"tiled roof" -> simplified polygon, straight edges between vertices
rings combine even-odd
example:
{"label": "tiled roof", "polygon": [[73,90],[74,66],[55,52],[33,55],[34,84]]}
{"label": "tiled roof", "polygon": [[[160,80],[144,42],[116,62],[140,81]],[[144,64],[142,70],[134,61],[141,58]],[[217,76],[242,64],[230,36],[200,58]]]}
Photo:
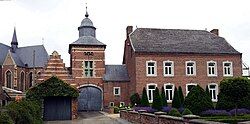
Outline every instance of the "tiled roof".
{"label": "tiled roof", "polygon": [[160,53],[158,52],[169,53],[195,53],[216,54],[242,54],[237,51],[223,38],[204,30],[193,30],[171,29],[160,29],[142,28],[138,28],[132,33],[130,35],[131,42],[135,52],[150,52],[154,53],[155,52]]}
{"label": "tiled roof", "polygon": [[69,45],[90,45],[93,46],[91,45],[96,46],[107,46],[105,44],[99,41],[94,37],[90,36],[81,36],[83,37],[79,37],[78,40],[77,40]]}
{"label": "tiled roof", "polygon": [[[23,67],[24,67],[26,63],[28,65],[26,66],[30,68],[33,67],[33,52],[35,49],[35,67],[44,67],[48,60],[48,54],[46,50],[43,45],[38,45],[36,46],[20,47],[16,49],[15,53],[11,52],[11,56],[12,56],[14,60],[17,65]],[[8,51],[12,48],[4,44],[0,43],[0,65],[3,65],[3,63],[8,52]]]}
{"label": "tiled roof", "polygon": [[109,82],[107,81],[116,82],[114,81],[120,82],[125,81],[129,81],[129,77],[127,69],[125,65],[106,65],[105,67],[106,69],[105,74],[103,78],[104,81]]}

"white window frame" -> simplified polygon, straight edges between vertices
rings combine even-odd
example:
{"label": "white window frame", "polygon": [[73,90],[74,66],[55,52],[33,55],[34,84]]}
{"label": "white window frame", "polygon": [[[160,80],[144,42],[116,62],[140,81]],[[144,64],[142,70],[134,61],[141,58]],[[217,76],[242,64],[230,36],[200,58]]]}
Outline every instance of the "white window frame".
{"label": "white window frame", "polygon": [[157,84],[153,83],[149,83],[148,85],[147,83],[147,87],[146,91],[147,89],[147,94],[149,103],[152,103],[153,101],[153,91],[156,89],[152,90],[151,96],[152,100],[149,99],[149,92],[151,92],[151,90],[149,90],[149,86],[151,85],[155,85],[155,89],[157,86]]}
{"label": "white window frame", "polygon": [[[169,100],[167,99],[167,103],[172,103],[172,102],[174,95],[174,91],[175,85],[171,83],[168,83],[164,84],[164,91],[167,98],[167,94],[168,96],[166,86],[168,85],[172,85],[172,100]],[[170,97],[169,95],[168,97]]]}
{"label": "white window frame", "polygon": [[[187,61],[185,62],[186,74],[188,76],[196,76],[196,62],[194,61]],[[191,66],[193,67],[193,74],[188,74],[188,68],[187,64],[189,63],[193,63],[195,65]]]}
{"label": "white window frame", "polygon": [[[119,106],[120,108],[120,106],[123,107],[125,106],[125,102],[120,102]],[[122,104],[124,105],[121,105]]]}
{"label": "white window frame", "polygon": [[[210,83],[209,85],[208,83],[209,95],[211,94],[210,91],[211,90],[215,90],[215,99],[212,97],[213,95],[213,91],[212,94],[211,98],[213,102],[217,102],[218,100],[218,84],[214,83]],[[210,86],[211,85],[215,85],[215,89],[211,89]]]}
{"label": "white window frame", "polygon": [[[234,76],[233,75],[233,62],[229,61],[224,61],[223,64],[223,76],[228,77]],[[230,63],[230,72],[232,73],[228,74],[224,74],[226,73],[225,70],[225,65],[226,63]]]}
{"label": "white window frame", "polygon": [[[215,61],[208,61],[207,64],[207,74],[210,78],[211,77],[217,76],[217,62]],[[214,68],[214,74],[209,74],[209,68]],[[210,63],[214,63],[216,65],[212,66],[209,66]]]}
{"label": "white window frame", "polygon": [[[121,88],[119,87],[113,87],[113,94],[116,96],[120,96],[121,92]],[[116,95],[115,90],[118,89],[118,93]]]}
{"label": "white window frame", "polygon": [[195,83],[190,83],[186,84],[186,97],[190,91],[188,91],[188,87],[189,85],[193,85],[197,86],[197,84]]}
{"label": "white window frame", "polygon": [[[146,61],[146,76],[157,76],[157,62],[152,60],[148,61]],[[154,66],[151,67],[154,67],[154,74],[149,74],[148,65],[148,63],[154,63]]]}
{"label": "white window frame", "polygon": [[[163,75],[166,76],[174,76],[174,63],[175,62],[171,61],[167,60],[169,61],[163,61]],[[166,74],[165,71],[166,73],[166,68],[170,69],[168,68],[170,67],[171,69],[171,74]],[[171,66],[167,66],[165,66],[165,63],[171,63]]]}
{"label": "white window frame", "polygon": [[[109,102],[109,107],[114,107],[115,106],[114,102]],[[113,105],[112,106],[112,104],[113,104]]]}

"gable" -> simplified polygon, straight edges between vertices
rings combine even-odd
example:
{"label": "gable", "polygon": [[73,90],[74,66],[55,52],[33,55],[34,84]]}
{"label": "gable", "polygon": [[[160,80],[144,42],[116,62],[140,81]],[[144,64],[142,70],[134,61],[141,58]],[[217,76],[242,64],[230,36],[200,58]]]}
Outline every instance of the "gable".
{"label": "gable", "polygon": [[16,65],[16,64],[12,56],[11,55],[10,50],[7,54],[3,63],[3,65]]}

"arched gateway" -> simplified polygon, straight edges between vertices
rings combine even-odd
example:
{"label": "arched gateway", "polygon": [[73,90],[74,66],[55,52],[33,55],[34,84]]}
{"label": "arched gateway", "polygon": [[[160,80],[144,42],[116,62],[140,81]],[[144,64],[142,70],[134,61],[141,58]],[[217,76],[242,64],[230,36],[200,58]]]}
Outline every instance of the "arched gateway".
{"label": "arched gateway", "polygon": [[84,85],[79,88],[80,93],[78,99],[78,111],[100,111],[102,108],[102,98],[103,100],[102,89],[100,87],[93,85]]}

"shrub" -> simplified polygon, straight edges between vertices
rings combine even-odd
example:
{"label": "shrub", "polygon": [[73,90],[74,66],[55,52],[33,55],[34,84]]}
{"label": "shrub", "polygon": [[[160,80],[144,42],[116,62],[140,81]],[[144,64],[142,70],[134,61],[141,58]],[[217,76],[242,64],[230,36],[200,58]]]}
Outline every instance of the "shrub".
{"label": "shrub", "polygon": [[180,107],[185,107],[183,106],[184,104],[184,99],[183,92],[181,86],[179,86],[178,89],[178,93],[180,100],[180,105],[181,103]]}
{"label": "shrub", "polygon": [[[246,107],[249,105],[250,105],[250,83],[249,79],[245,78],[238,77],[236,78],[227,78],[223,79],[220,83],[220,97],[218,97],[218,104],[217,108],[223,108],[222,104],[229,104],[229,105],[233,104],[234,106],[235,107],[227,106],[228,107],[227,109],[237,108]],[[242,102],[243,101],[245,102]],[[225,103],[222,103],[223,102]]]}
{"label": "shrub", "polygon": [[0,124],[13,124],[14,122],[8,114],[7,112],[1,112],[0,115]]}
{"label": "shrub", "polygon": [[162,102],[162,106],[168,106],[165,93],[164,88],[162,85],[161,94]]}
{"label": "shrub", "polygon": [[211,98],[211,97],[208,86],[207,84],[205,91],[207,95]]}
{"label": "shrub", "polygon": [[163,107],[162,110],[164,112],[169,113],[171,111],[172,107],[168,106],[167,107]]}
{"label": "shrub", "polygon": [[119,113],[120,110],[119,107],[115,106],[112,108],[114,108],[114,112],[115,114]]}
{"label": "shrub", "polygon": [[177,89],[175,86],[174,93],[174,94],[172,102],[172,107],[175,108],[180,108],[181,106],[179,94]]}
{"label": "shrub", "polygon": [[182,113],[182,115],[189,115],[192,114],[190,115],[194,114],[187,108],[186,107]]}
{"label": "shrub", "polygon": [[216,109],[227,110],[232,110],[230,109],[234,108],[234,104],[230,99],[229,97],[228,97],[224,94],[220,92],[218,95],[218,100],[216,105]]}
{"label": "shrub", "polygon": [[231,114],[225,110],[217,110],[211,109],[209,110],[208,110],[201,112],[201,115],[204,116],[231,116]]}
{"label": "shrub", "polygon": [[185,99],[184,104],[185,107],[189,109],[194,113],[192,114],[196,114],[198,115],[203,111],[205,111],[213,108],[213,104],[211,99],[210,98],[205,92],[198,84],[197,86],[196,86],[190,91]]}
{"label": "shrub", "polygon": [[170,116],[174,116],[181,117],[182,116],[179,111],[175,108],[174,108],[170,110],[169,114]]}
{"label": "shrub", "polygon": [[179,109],[178,107],[178,111],[181,113],[186,109],[184,107],[180,107]]}
{"label": "shrub", "polygon": [[159,93],[159,88],[158,90],[157,86],[153,94],[154,97],[153,98],[152,108],[153,108],[159,111],[162,110],[162,99]]}
{"label": "shrub", "polygon": [[[243,108],[239,109],[237,109],[237,115],[241,115],[250,114],[250,110]],[[233,109],[228,112],[232,115],[235,115],[236,109]]]}
{"label": "shrub", "polygon": [[131,95],[130,100],[132,106],[134,106],[136,103],[136,105],[140,105],[141,104],[141,100],[139,94],[137,93],[133,93],[135,94]]}
{"label": "shrub", "polygon": [[140,106],[144,107],[148,107],[149,105],[148,97],[146,91],[145,87],[144,86],[143,90],[141,102],[141,105]]}

